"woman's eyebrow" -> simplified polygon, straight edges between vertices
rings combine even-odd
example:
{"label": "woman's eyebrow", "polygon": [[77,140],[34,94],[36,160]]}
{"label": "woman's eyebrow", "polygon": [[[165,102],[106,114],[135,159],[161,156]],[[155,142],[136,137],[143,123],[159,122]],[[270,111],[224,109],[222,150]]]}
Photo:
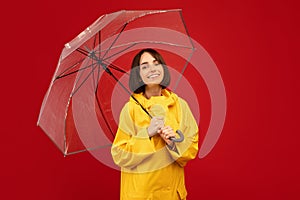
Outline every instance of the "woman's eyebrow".
{"label": "woman's eyebrow", "polygon": [[144,62],[139,65],[149,64],[148,63],[148,62]]}
{"label": "woman's eyebrow", "polygon": [[[147,64],[150,62],[144,62],[139,65]],[[154,63],[159,61],[155,59],[156,60],[151,61]]]}

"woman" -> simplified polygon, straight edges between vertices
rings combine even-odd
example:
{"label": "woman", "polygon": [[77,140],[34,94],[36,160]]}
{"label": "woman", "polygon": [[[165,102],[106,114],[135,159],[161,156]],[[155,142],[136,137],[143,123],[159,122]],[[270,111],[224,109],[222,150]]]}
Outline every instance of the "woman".
{"label": "woman", "polygon": [[[167,200],[186,199],[187,193],[184,180],[184,167],[189,160],[195,158],[198,150],[198,128],[194,118],[186,102],[175,94],[165,89],[170,84],[170,75],[162,56],[156,51],[152,49],[144,49],[137,54],[133,60],[129,83],[130,89],[134,92],[133,97],[126,103],[121,112],[120,117],[119,126],[111,151],[114,162],[121,167],[121,185],[120,200],[148,199],[157,200]],[[185,138],[183,142],[177,143],[173,142],[172,138],[177,137],[176,130],[182,130]],[[144,109],[153,117],[148,116]]]}

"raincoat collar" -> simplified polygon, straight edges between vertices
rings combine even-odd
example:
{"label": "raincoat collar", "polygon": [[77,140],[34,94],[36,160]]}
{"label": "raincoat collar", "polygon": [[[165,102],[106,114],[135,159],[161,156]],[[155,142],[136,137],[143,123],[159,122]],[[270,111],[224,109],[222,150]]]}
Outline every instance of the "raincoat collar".
{"label": "raincoat collar", "polygon": [[[152,96],[152,97],[148,99],[142,94],[144,93],[134,94],[133,95],[139,102],[144,108],[149,109],[152,105],[157,104],[158,104],[169,107],[170,106],[174,105],[178,99],[178,96],[174,93],[165,89],[162,90],[162,95],[160,96]],[[136,101],[132,98],[129,100],[134,102]]]}

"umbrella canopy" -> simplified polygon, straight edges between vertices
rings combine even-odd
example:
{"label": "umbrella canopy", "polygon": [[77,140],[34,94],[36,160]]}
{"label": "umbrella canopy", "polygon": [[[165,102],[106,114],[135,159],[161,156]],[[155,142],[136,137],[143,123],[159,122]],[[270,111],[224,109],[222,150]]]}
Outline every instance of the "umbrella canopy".
{"label": "umbrella canopy", "polygon": [[128,87],[128,82],[132,58],[142,48],[158,48],[170,67],[171,79],[170,90],[176,90],[181,82],[187,82],[182,75],[185,71],[194,52],[194,47],[187,30],[183,19],[181,9],[171,10],[121,11],[101,16],[74,39],[64,46],[54,75],[41,107],[38,124],[63,153],[65,155],[110,146],[117,130],[118,114],[131,93]]}

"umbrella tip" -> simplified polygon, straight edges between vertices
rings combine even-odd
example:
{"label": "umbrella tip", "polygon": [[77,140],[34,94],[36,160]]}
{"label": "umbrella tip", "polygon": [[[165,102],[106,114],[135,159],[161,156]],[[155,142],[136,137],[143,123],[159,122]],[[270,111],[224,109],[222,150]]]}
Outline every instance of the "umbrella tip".
{"label": "umbrella tip", "polygon": [[71,47],[69,43],[66,43],[65,46],[66,49],[70,49]]}

